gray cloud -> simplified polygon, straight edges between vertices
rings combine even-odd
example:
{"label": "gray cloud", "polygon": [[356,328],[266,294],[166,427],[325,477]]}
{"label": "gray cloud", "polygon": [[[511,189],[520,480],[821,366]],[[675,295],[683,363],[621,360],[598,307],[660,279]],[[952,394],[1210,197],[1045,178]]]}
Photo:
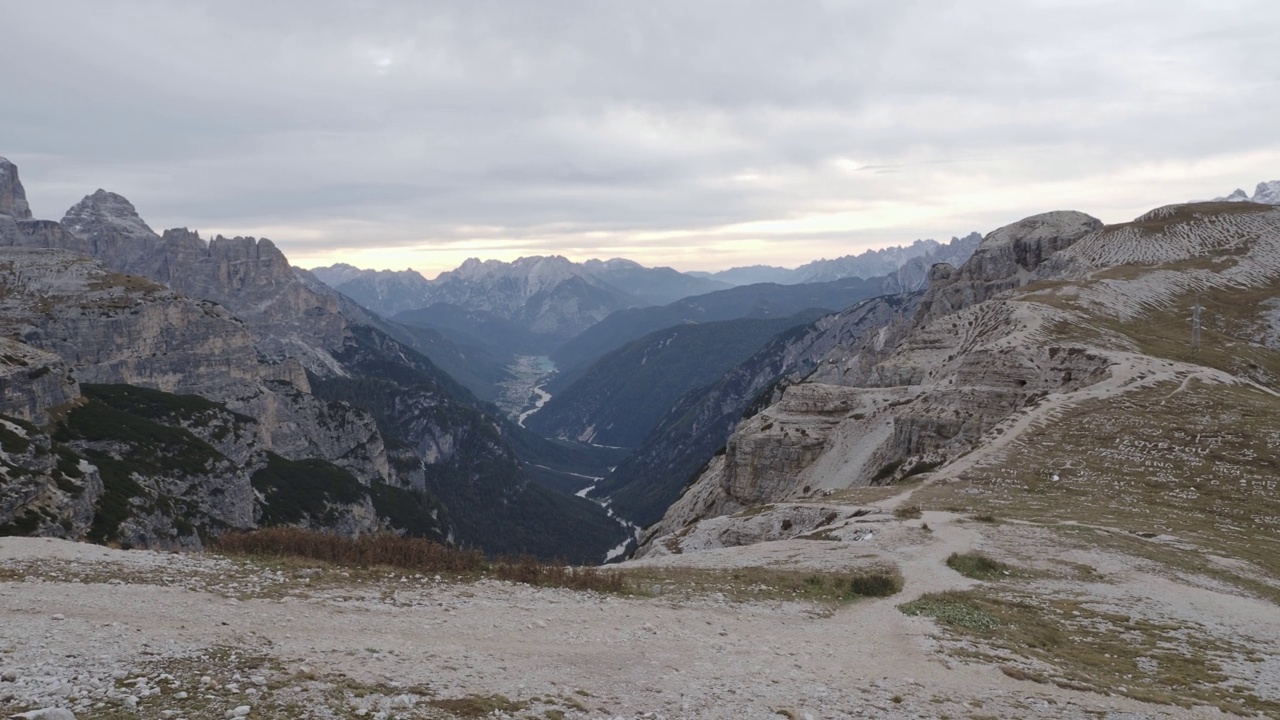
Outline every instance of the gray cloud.
{"label": "gray cloud", "polygon": [[0,23],[10,31],[0,46],[0,152],[20,164],[36,214],[51,218],[99,185],[129,196],[154,226],[187,225],[215,231],[269,232],[289,254],[318,259],[342,249],[363,251],[368,264],[384,246],[395,265],[414,247],[446,264],[471,241],[475,250],[643,255],[642,261],[696,264],[699,243],[707,263],[764,260],[790,265],[867,246],[992,228],[1026,214],[1071,205],[1115,221],[1159,203],[1226,192],[1235,186],[1280,175],[1280,144],[1273,129],[1280,114],[1280,9],[1265,0],[1110,2],[1001,0],[885,2],[378,2],[76,1],[0,4]]}

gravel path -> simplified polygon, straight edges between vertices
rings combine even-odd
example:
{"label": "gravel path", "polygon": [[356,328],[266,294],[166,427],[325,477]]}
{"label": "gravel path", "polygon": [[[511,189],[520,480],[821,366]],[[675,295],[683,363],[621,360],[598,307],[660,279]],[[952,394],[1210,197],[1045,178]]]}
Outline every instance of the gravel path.
{"label": "gravel path", "polygon": [[[689,599],[618,597],[484,581],[458,584],[421,576],[377,575],[298,566],[271,567],[204,555],[123,551],[47,539],[0,538],[0,710],[14,712],[49,706],[68,707],[80,717],[224,718],[240,709],[251,717],[452,717],[493,710],[497,717],[652,718],[1193,718],[1205,713],[1015,681],[991,666],[943,659],[931,637],[932,622],[898,613],[896,604],[924,592],[965,586],[970,582],[943,567],[946,554],[977,542],[976,532],[942,512],[925,515],[938,541],[903,547],[899,562],[908,582],[905,594],[883,600],[863,600],[835,611],[801,602],[734,602],[714,593]],[[730,549],[745,553],[826,552],[837,543],[790,541]]]}

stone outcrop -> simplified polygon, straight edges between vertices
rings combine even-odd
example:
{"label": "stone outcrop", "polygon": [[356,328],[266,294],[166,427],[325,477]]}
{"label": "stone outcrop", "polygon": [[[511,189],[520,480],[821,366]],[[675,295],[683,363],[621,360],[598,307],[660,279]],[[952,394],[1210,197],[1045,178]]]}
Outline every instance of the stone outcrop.
{"label": "stone outcrop", "polygon": [[42,351],[25,344],[0,337],[0,414],[41,425],[49,422],[49,409],[67,405],[80,397],[78,385],[68,366],[58,355]]}
{"label": "stone outcrop", "polygon": [[26,197],[24,189],[19,179],[17,167],[7,159],[0,157],[0,215],[8,216],[16,220],[30,220],[32,216]]}
{"label": "stone outcrop", "polygon": [[646,545],[639,557],[656,557],[742,546],[799,538],[818,540],[843,536],[855,541],[872,532],[889,519],[888,515],[869,509],[826,505],[820,502],[805,503],[785,503],[760,505],[731,515],[722,513],[687,526],[677,533],[663,534],[660,541]]}
{"label": "stone outcrop", "polygon": [[0,247],[32,247],[65,249],[88,254],[89,246],[83,240],[66,231],[60,223],[33,219],[16,166],[5,158],[0,157]]}
{"label": "stone outcrop", "polygon": [[922,303],[917,326],[932,317],[944,315],[976,304],[1038,279],[1037,271],[1047,258],[1103,227],[1102,221],[1082,213],[1073,211],[1058,211],[1030,217],[987,235],[969,260],[957,269],[943,264],[932,267],[928,291]]}

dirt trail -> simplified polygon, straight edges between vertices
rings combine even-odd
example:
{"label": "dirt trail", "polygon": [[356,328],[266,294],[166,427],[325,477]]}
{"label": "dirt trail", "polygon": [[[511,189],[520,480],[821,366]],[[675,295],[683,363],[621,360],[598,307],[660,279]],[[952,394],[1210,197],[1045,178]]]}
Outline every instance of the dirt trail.
{"label": "dirt trail", "polygon": [[[427,704],[431,699],[496,694],[534,702],[532,710],[558,709],[567,717],[774,718],[780,708],[813,718],[962,718],[979,705],[1000,717],[1086,718],[1090,712],[1135,711],[1134,718],[1190,718],[1184,711],[1016,682],[989,666],[945,663],[937,659],[929,621],[900,614],[895,605],[924,592],[965,586],[970,582],[944,567],[947,554],[981,544],[980,532],[944,513],[928,513],[936,540],[903,549],[900,563],[908,582],[904,596],[859,602],[828,615],[800,602],[732,602],[714,595],[696,599],[626,598],[488,582],[456,584],[415,577],[311,586],[282,571],[202,556],[119,551],[60,541],[0,538],[0,641],[0,712],[61,703],[89,718],[127,702],[130,691],[143,708],[175,707],[186,717],[217,717],[242,704],[266,708],[290,701],[315,717],[347,717],[358,708],[380,717],[447,717]],[[225,654],[198,659],[200,653],[218,647],[275,658],[261,685],[233,679]],[[141,697],[118,683],[148,669],[155,679],[162,668],[175,678],[165,692]],[[216,691],[197,684],[204,674],[213,674]],[[189,700],[172,700],[177,687],[193,694]],[[840,543],[808,542],[815,550]]]}

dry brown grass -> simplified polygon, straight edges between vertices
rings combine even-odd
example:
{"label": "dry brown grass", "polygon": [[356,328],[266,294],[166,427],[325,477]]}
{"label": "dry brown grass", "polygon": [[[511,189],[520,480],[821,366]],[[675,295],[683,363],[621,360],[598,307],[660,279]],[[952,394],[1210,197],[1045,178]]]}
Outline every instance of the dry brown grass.
{"label": "dry brown grass", "polygon": [[920,506],[916,504],[906,506],[902,506],[895,509],[893,513],[895,517],[902,520],[911,519],[919,519],[922,515],[922,510]]}
{"label": "dry brown grass", "polygon": [[623,574],[616,571],[587,566],[574,567],[561,564],[546,564],[531,556],[523,556],[517,558],[505,559],[492,563],[489,569],[495,577],[504,580],[542,587],[561,587],[570,589],[614,593],[623,593],[630,589]]}
{"label": "dry brown grass", "polygon": [[628,590],[623,576],[619,572],[591,567],[574,567],[559,563],[545,563],[531,556],[488,559],[478,550],[459,549],[424,539],[404,537],[389,533],[368,534],[354,538],[306,529],[282,527],[224,534],[211,543],[211,549],[228,555],[275,559],[305,559],[349,567],[364,568],[384,567],[419,572],[470,574],[543,587],[561,587],[578,590],[620,593]]}
{"label": "dry brown grass", "polygon": [[638,568],[625,570],[627,577],[639,588],[664,595],[697,596],[717,593],[733,601],[795,600],[834,605],[867,597],[888,597],[901,591],[904,581],[897,568],[871,566],[865,568],[841,572],[813,571],[755,567],[746,567],[730,570],[713,570],[693,568]]}
{"label": "dry brown grass", "polygon": [[333,533],[286,527],[222,534],[211,543],[211,549],[229,555],[274,558],[302,558],[346,566],[365,567],[390,567],[421,572],[468,572],[480,570],[486,562],[481,551],[453,548],[421,538],[408,538],[388,533],[366,534],[353,539]]}

